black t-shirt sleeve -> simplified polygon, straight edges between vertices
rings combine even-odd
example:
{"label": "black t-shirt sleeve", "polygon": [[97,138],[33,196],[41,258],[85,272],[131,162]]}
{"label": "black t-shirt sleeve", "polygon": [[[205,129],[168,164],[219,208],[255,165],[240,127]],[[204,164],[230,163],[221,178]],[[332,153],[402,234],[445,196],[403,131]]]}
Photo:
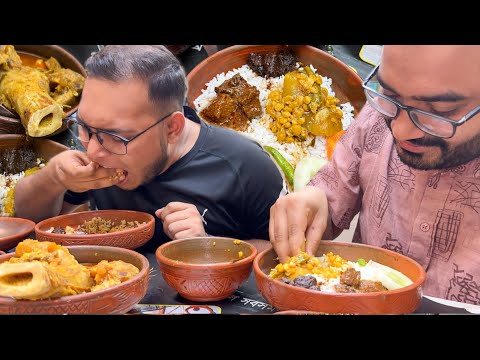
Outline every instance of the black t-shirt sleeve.
{"label": "black t-shirt sleeve", "polygon": [[247,161],[248,169],[245,169],[249,175],[240,177],[241,186],[244,192],[244,214],[246,221],[250,224],[251,238],[256,238],[269,240],[269,225],[270,209],[280,196],[283,188],[283,178],[278,168],[273,162],[269,155],[265,151],[261,150],[251,154],[251,158]]}
{"label": "black t-shirt sleeve", "polygon": [[68,190],[65,194],[64,197],[64,201],[71,204],[75,205],[79,205],[84,203],[88,201],[89,200],[88,196],[88,192],[79,193],[71,191]]}

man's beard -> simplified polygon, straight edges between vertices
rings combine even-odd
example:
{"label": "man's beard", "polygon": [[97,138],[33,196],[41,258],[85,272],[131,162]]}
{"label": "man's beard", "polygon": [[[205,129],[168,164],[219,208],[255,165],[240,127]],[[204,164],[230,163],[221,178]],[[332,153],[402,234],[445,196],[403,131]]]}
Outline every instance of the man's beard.
{"label": "man's beard", "polygon": [[159,157],[151,164],[146,168],[144,172],[145,176],[144,180],[141,185],[143,185],[147,184],[151,181],[164,170],[165,166],[167,163],[169,158],[167,152],[167,147],[165,143],[161,141],[161,149]]}
{"label": "man's beard", "polygon": [[[464,164],[480,156],[480,134],[477,134],[466,142],[452,146],[443,139],[438,137],[422,138],[408,140],[414,145],[435,147],[440,150],[440,156],[433,160],[426,158],[426,154],[418,153],[413,153],[400,148],[396,142],[397,150],[400,160],[405,164],[415,169],[422,170],[444,169],[451,168]],[[391,119],[385,119],[388,127],[391,132]]]}

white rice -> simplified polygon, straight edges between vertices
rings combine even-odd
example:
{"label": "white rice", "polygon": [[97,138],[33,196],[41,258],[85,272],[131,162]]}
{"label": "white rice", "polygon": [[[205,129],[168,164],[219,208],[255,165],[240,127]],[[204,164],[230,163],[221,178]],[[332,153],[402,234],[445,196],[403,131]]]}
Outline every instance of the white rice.
{"label": "white rice", "polygon": [[[5,201],[8,194],[11,189],[15,187],[19,180],[25,176],[25,172],[23,171],[16,174],[5,174],[7,173],[0,174],[0,216],[5,217],[11,216],[12,215],[5,212]],[[41,159],[37,159],[37,165],[41,167],[45,166]]]}
{"label": "white rice", "polygon": [[[320,157],[326,159],[326,141],[324,137],[320,136],[316,136],[314,146],[307,146],[313,141],[313,136],[310,136],[302,143],[297,142],[280,144],[277,140],[276,135],[268,128],[273,119],[265,112],[269,92],[274,90],[283,88],[284,75],[274,78],[266,79],[258,75],[249,68],[245,63],[242,67],[234,69],[226,73],[219,74],[206,84],[207,88],[202,90],[202,94],[194,100],[194,105],[198,113],[209,105],[216,96],[215,88],[238,73],[251,85],[256,87],[260,93],[260,102],[263,112],[263,114],[253,119],[246,132],[240,132],[258,142],[263,146],[270,146],[276,149],[294,166],[302,158],[308,155],[315,155]],[[343,113],[342,123],[345,130],[353,120],[353,106],[348,102],[340,105],[340,108]],[[326,88],[331,96],[335,96],[335,92],[331,89],[332,79],[322,76],[323,83],[322,86]],[[310,64],[310,68],[316,73],[316,69]]]}

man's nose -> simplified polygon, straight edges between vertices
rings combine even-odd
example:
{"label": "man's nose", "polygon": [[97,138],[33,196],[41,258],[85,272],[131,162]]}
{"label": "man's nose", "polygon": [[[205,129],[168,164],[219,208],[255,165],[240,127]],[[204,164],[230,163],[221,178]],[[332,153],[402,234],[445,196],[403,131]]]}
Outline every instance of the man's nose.
{"label": "man's nose", "polygon": [[422,137],[426,134],[416,126],[411,119],[409,115],[406,110],[400,109],[398,115],[391,123],[392,133],[395,138],[400,141],[408,140]]}
{"label": "man's nose", "polygon": [[93,160],[96,158],[104,157],[108,152],[107,151],[99,141],[97,135],[94,133],[92,133],[90,140],[87,145],[87,155]]}

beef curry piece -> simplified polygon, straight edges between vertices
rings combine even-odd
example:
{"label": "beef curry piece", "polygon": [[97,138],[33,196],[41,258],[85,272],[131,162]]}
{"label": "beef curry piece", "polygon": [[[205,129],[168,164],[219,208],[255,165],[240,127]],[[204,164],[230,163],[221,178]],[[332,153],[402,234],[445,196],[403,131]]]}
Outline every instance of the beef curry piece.
{"label": "beef curry piece", "polygon": [[214,89],[218,96],[207,107],[200,112],[200,115],[209,122],[219,125],[231,128],[235,130],[244,131],[248,129],[248,121],[262,114],[262,111],[259,98],[260,91],[253,86],[249,85],[245,79],[237,74]]}
{"label": "beef curry piece", "polygon": [[247,63],[252,70],[260,76],[268,78],[281,76],[296,69],[297,58],[294,53],[287,49],[283,49],[278,52],[264,53],[265,54],[257,53],[251,53],[248,58]]}

